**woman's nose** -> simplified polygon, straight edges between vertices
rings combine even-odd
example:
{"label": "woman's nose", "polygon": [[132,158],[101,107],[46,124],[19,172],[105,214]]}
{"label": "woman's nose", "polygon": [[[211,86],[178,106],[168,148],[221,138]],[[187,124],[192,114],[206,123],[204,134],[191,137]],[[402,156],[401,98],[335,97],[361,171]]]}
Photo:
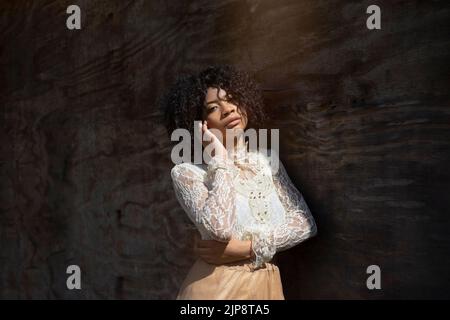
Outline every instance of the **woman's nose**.
{"label": "woman's nose", "polygon": [[224,107],[224,111],[223,116],[224,118],[228,116],[230,114],[236,111],[236,107],[232,105],[228,105]]}

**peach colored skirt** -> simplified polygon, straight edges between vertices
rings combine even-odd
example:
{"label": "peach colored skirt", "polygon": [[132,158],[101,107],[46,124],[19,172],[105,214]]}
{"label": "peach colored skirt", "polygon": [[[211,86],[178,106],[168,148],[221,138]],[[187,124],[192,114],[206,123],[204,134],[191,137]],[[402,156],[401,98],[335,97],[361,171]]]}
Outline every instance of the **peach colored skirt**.
{"label": "peach colored skirt", "polygon": [[276,265],[269,263],[265,263],[265,267],[252,271],[250,267],[251,262],[247,261],[223,265],[214,265],[206,263],[203,259],[198,259],[191,268],[180,289],[177,296],[177,300],[284,300],[284,296],[282,286],[279,270]]}

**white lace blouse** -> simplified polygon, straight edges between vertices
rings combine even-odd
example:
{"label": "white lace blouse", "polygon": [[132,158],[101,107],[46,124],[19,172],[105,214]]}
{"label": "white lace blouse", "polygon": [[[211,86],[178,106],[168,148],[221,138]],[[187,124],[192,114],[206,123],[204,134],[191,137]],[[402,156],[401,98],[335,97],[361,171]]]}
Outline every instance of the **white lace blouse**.
{"label": "white lace blouse", "polygon": [[248,151],[241,148],[234,157],[224,160],[214,156],[207,164],[198,165],[190,163],[182,163],[174,166],[171,171],[171,175],[176,196],[181,205],[201,234],[202,239],[212,239],[220,241],[227,241],[233,238],[241,240],[252,240],[252,249],[256,256],[253,266],[257,268],[270,261],[276,252],[290,248],[311,237],[317,233],[316,225],[310,211],[301,194],[292,183],[280,160],[277,172],[273,170],[269,161],[270,153],[266,154],[256,151]]}

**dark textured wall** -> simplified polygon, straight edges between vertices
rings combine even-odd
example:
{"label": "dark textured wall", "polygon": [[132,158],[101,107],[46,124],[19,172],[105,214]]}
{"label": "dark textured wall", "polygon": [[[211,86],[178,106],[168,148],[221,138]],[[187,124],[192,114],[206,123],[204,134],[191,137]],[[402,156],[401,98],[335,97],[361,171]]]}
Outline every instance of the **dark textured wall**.
{"label": "dark textured wall", "polygon": [[[382,30],[366,29],[366,9],[373,1],[149,1],[19,1],[1,2],[0,39],[0,165],[1,171],[0,298],[173,298],[192,260],[189,251],[194,230],[175,199],[170,182],[170,145],[154,102],[179,72],[190,72],[215,63],[232,63],[254,72],[264,89],[272,127],[281,129],[281,155],[291,177],[306,198],[318,223],[319,236],[278,256],[287,298],[415,298],[450,297],[450,211],[450,188],[449,9],[446,1],[375,1],[382,9]],[[70,263],[82,267],[82,291],[67,291],[65,269]],[[382,291],[369,291],[366,287],[366,268],[375,263],[382,269]],[[67,5],[78,4],[82,12],[82,30],[66,30]]]}

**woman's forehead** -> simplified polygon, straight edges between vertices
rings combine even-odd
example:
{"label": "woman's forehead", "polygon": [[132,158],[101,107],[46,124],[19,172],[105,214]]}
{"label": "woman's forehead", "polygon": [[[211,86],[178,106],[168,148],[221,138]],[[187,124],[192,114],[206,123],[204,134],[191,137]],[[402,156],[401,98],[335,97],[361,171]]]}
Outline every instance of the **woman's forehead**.
{"label": "woman's forehead", "polygon": [[221,99],[225,99],[227,94],[225,90],[221,88],[214,88],[210,87],[209,89],[208,87],[207,93],[205,99],[208,102],[215,100],[217,100],[217,98]]}

